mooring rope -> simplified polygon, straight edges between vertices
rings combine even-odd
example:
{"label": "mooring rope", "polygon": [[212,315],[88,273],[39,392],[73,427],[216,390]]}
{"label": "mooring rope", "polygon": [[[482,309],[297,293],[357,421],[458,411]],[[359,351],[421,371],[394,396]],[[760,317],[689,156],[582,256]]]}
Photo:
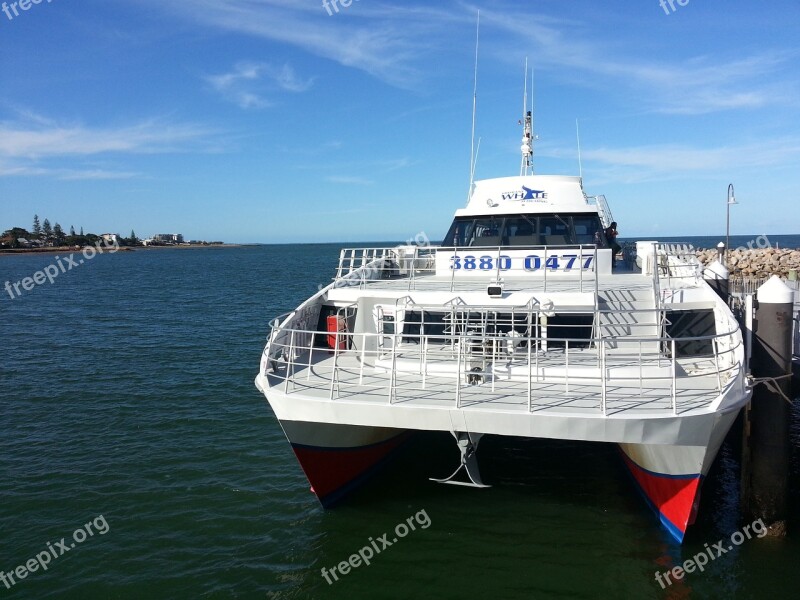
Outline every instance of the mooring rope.
{"label": "mooring rope", "polygon": [[765,384],[770,391],[776,392],[791,405],[794,401],[786,395],[778,383],[778,381],[783,379],[792,378],[792,374],[787,374],[776,377],[766,377],[752,378],[752,382],[748,387],[753,388],[759,384]]}

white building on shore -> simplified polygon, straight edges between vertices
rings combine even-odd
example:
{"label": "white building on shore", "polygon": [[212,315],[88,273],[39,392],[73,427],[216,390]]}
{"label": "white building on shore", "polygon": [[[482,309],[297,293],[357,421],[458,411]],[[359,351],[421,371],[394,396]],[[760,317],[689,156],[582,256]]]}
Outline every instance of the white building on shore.
{"label": "white building on shore", "polygon": [[183,234],[177,233],[172,233],[170,234],[156,234],[152,237],[150,241],[160,244],[184,244],[184,239]]}
{"label": "white building on shore", "polygon": [[105,233],[100,236],[106,244],[111,244],[115,245],[118,244],[121,236],[118,234],[109,233]]}

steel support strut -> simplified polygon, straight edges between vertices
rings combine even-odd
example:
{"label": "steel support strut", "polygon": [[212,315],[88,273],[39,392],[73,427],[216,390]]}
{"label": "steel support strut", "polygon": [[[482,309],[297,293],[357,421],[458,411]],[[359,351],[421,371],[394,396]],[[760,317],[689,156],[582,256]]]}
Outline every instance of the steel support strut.
{"label": "steel support strut", "polygon": [[[449,477],[442,479],[430,478],[430,480],[442,483],[482,488],[492,487],[483,483],[480,476],[477,460],[477,450],[480,439],[484,434],[480,433],[460,432],[451,432],[456,439],[460,454],[460,459],[461,463],[458,467]],[[463,468],[464,469],[470,481],[468,482],[453,480]]]}

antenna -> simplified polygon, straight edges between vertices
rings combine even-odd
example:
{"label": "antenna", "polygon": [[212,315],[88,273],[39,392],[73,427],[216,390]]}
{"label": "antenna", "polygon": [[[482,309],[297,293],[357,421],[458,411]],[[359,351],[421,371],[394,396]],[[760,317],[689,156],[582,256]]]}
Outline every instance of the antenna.
{"label": "antenna", "polygon": [[478,67],[479,45],[480,11],[479,9],[477,13],[475,57],[474,74],[473,106],[472,117],[471,149],[470,156],[470,178],[468,194],[469,199],[474,181],[474,177],[477,160],[477,155],[475,151],[476,107],[477,109],[477,85]]}
{"label": "antenna", "polygon": [[582,169],[581,150],[580,139],[579,126],[579,122],[576,117],[576,130],[578,150],[579,174],[582,179]]}
{"label": "antenna", "polygon": [[528,72],[528,56],[525,60],[524,81],[524,86],[523,109],[523,117],[527,108],[527,94]]}
{"label": "antenna", "polygon": [[535,134],[535,121],[533,120],[535,116],[535,75],[534,68],[531,66],[531,113],[532,117],[531,130],[531,156],[530,163],[531,175],[534,175],[534,167],[533,160],[535,145],[535,143],[538,139],[538,135]]}
{"label": "antenna", "polygon": [[526,56],[525,65],[524,90],[523,103],[523,121],[519,121],[524,125],[521,149],[521,155],[520,176],[532,175],[533,171],[533,166],[532,162],[533,150],[532,119],[532,110],[527,110],[528,101],[527,96],[528,70],[528,60]]}
{"label": "antenna", "polygon": [[481,137],[478,137],[478,140],[477,145],[475,151],[475,155],[473,165],[473,175],[474,177],[475,164],[476,166],[479,154],[479,153],[481,141]]}

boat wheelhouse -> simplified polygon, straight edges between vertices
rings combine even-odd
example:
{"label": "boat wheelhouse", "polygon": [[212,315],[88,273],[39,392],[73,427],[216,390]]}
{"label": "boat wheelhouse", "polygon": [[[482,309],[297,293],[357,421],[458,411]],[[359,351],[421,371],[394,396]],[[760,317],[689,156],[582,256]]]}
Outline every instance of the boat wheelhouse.
{"label": "boat wheelhouse", "polygon": [[475,182],[468,207],[456,211],[455,219],[442,243],[444,247],[500,246],[509,247],[597,245],[607,247],[603,223],[597,209],[597,200],[604,202],[604,198],[589,198],[583,195],[580,178],[561,176],[522,176]]}

